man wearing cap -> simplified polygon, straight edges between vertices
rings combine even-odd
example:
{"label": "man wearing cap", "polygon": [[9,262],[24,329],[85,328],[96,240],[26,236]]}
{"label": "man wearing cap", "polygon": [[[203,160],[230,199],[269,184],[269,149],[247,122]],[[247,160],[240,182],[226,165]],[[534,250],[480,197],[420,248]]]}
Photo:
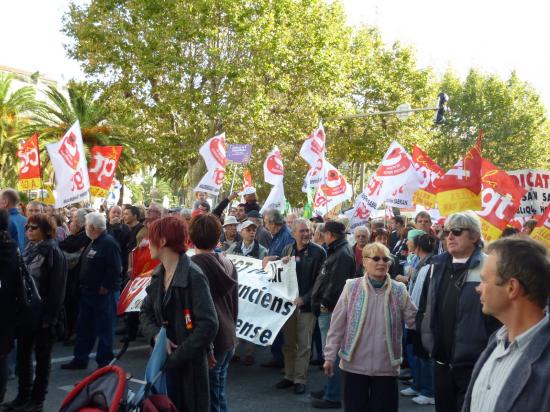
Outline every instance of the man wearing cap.
{"label": "man wearing cap", "polygon": [[[315,283],[312,293],[312,308],[314,312],[319,314],[318,321],[323,348],[325,344],[333,310],[344,287],[346,280],[355,277],[356,264],[353,252],[346,238],[345,225],[337,221],[328,221],[322,230],[324,241],[327,246],[327,258]],[[312,392],[312,406],[321,409],[337,408],[341,407],[340,371],[338,367],[338,357],[334,363],[334,374],[328,378],[324,390]]]}
{"label": "man wearing cap", "polygon": [[258,211],[254,210],[247,214],[247,219],[255,223],[257,227],[256,234],[256,240],[263,246],[267,249],[269,249],[273,238],[270,232],[265,228],[263,224],[262,217]]}
{"label": "man wearing cap", "polygon": [[235,254],[259,259],[263,259],[268,253],[267,249],[258,242],[255,238],[257,230],[257,224],[251,220],[245,220],[243,223],[239,224],[237,228],[241,238],[241,240],[234,242],[226,251],[227,254]]}
{"label": "man wearing cap", "polygon": [[241,240],[240,236],[237,232],[237,226],[239,222],[237,220],[234,216],[227,216],[224,221],[223,228],[223,232],[220,241],[222,245],[222,251],[227,251],[231,245]]}
{"label": "man wearing cap", "polygon": [[306,376],[310,358],[312,335],[315,324],[316,318],[311,309],[311,293],[316,279],[326,258],[326,252],[322,247],[312,242],[308,221],[301,218],[295,218],[292,228],[292,232],[295,242],[286,246],[283,250],[283,262],[294,255],[296,262],[296,272],[298,284],[298,297],[293,301],[297,308],[285,324],[283,328],[284,340],[283,350],[285,369],[284,378],[276,384],[276,388],[281,389],[288,388],[293,386],[295,395],[305,393]]}
{"label": "man wearing cap", "polygon": [[429,291],[430,309],[424,316],[430,318],[430,329],[433,336],[433,349],[431,354],[436,363],[435,368],[435,395],[436,411],[461,411],[474,365],[487,344],[489,337],[500,325],[496,319],[483,314],[481,304],[476,292],[481,279],[480,274],[486,255],[482,252],[481,229],[478,217],[471,211],[450,214],[445,223],[444,232],[448,233],[447,242],[447,251],[432,258],[430,287]]}
{"label": "man wearing cap", "polygon": [[258,212],[262,209],[261,208],[257,201],[256,194],[256,189],[253,187],[246,187],[242,194],[244,198],[245,202],[245,212],[248,213],[253,210],[257,210]]}

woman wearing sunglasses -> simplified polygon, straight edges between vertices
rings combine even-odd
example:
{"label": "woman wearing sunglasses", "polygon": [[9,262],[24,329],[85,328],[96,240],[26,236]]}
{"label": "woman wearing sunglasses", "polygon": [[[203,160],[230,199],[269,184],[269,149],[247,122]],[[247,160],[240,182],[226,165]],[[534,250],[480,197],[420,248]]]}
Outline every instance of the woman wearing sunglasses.
{"label": "woman wearing sunglasses", "polygon": [[340,357],[340,368],[343,372],[344,410],[348,412],[365,411],[398,411],[398,384],[399,368],[402,361],[402,336],[404,323],[410,328],[414,328],[417,309],[410,298],[405,285],[392,279],[388,273],[392,260],[388,248],[380,242],[366,244],[363,250],[364,277],[347,280],[334,311],[325,348],[325,374],[332,375],[336,356]]}
{"label": "woman wearing sunglasses", "polygon": [[[57,245],[55,238],[55,225],[51,218],[44,214],[30,216],[25,226],[28,242],[23,254],[23,259],[26,270],[35,282],[41,298],[41,307],[39,313],[27,311],[19,319],[17,330],[18,396],[8,405],[13,409],[27,412],[42,411],[48,385],[51,365],[51,352],[55,341],[59,313],[63,304],[67,270],[67,265],[65,257]],[[33,349],[35,354],[36,364],[34,372],[32,359]]]}

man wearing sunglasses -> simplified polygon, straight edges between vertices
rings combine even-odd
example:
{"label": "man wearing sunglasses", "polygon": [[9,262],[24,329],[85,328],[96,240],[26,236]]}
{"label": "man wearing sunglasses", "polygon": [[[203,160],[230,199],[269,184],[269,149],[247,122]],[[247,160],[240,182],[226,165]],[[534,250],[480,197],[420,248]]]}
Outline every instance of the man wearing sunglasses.
{"label": "man wearing sunglasses", "polygon": [[430,356],[436,361],[435,370],[435,393],[436,411],[460,411],[469,382],[474,364],[485,347],[490,336],[498,327],[499,323],[496,319],[483,314],[476,288],[480,282],[480,271],[486,255],[482,253],[481,228],[478,217],[472,212],[468,211],[450,215],[445,222],[444,230],[447,235],[447,252],[434,257],[432,261],[429,296],[431,311],[424,316],[430,316],[430,328],[433,335],[433,349]]}

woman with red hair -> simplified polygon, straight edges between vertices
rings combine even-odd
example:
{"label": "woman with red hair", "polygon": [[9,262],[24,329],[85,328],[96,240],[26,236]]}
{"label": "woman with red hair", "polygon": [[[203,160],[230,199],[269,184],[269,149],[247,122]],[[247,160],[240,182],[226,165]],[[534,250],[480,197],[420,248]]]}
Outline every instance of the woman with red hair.
{"label": "woman with red hair", "polygon": [[140,319],[144,335],[153,343],[162,326],[166,326],[167,346],[166,374],[168,395],[179,411],[209,411],[209,379],[207,353],[218,329],[218,320],[210,292],[207,279],[199,267],[192,262],[186,254],[188,240],[188,227],[184,220],[175,216],[168,216],[155,221],[149,228],[149,246],[152,258],[159,259],[162,263],[154,270],[151,284],[147,289],[147,296],[142,304]]}

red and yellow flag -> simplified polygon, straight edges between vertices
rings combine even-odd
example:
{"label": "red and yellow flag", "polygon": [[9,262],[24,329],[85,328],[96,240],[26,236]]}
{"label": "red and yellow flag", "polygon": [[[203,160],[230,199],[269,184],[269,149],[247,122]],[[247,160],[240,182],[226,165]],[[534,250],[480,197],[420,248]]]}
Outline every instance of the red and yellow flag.
{"label": "red and yellow flag", "polygon": [[90,182],[90,194],[95,197],[102,198],[106,198],[115,175],[115,170],[122,152],[122,146],[94,146],[91,150],[91,165],[88,171]]}
{"label": "red and yellow flag", "polygon": [[545,212],[539,220],[535,228],[531,234],[532,239],[541,242],[545,247],[550,249],[550,207],[545,208]]}
{"label": "red and yellow flag", "polygon": [[468,151],[464,157],[459,160],[456,164],[441,177],[437,179],[434,183],[437,190],[436,199],[441,214],[445,216],[458,212],[466,210],[481,210],[481,165],[482,161],[479,140],[478,143]]}
{"label": "red and yellow flag", "polygon": [[432,158],[417,146],[415,144],[412,154],[412,159],[416,170],[421,181],[420,186],[413,195],[413,203],[417,205],[421,205],[431,209],[435,207],[437,189],[433,183],[439,178],[445,174],[445,172]]}
{"label": "red and yellow flag", "polygon": [[41,170],[39,150],[38,139],[38,134],[36,133],[26,141],[22,143],[17,152],[17,156],[20,160],[19,167],[19,177],[18,188],[21,190],[29,190],[41,188]]}
{"label": "red and yellow flag", "polygon": [[520,204],[522,198],[526,190],[518,186],[514,179],[504,171],[500,169],[486,159],[482,159],[481,172],[481,197],[482,207],[481,211],[477,212],[480,218],[483,239],[487,241],[492,241],[498,239],[507,225],[513,218]]}

